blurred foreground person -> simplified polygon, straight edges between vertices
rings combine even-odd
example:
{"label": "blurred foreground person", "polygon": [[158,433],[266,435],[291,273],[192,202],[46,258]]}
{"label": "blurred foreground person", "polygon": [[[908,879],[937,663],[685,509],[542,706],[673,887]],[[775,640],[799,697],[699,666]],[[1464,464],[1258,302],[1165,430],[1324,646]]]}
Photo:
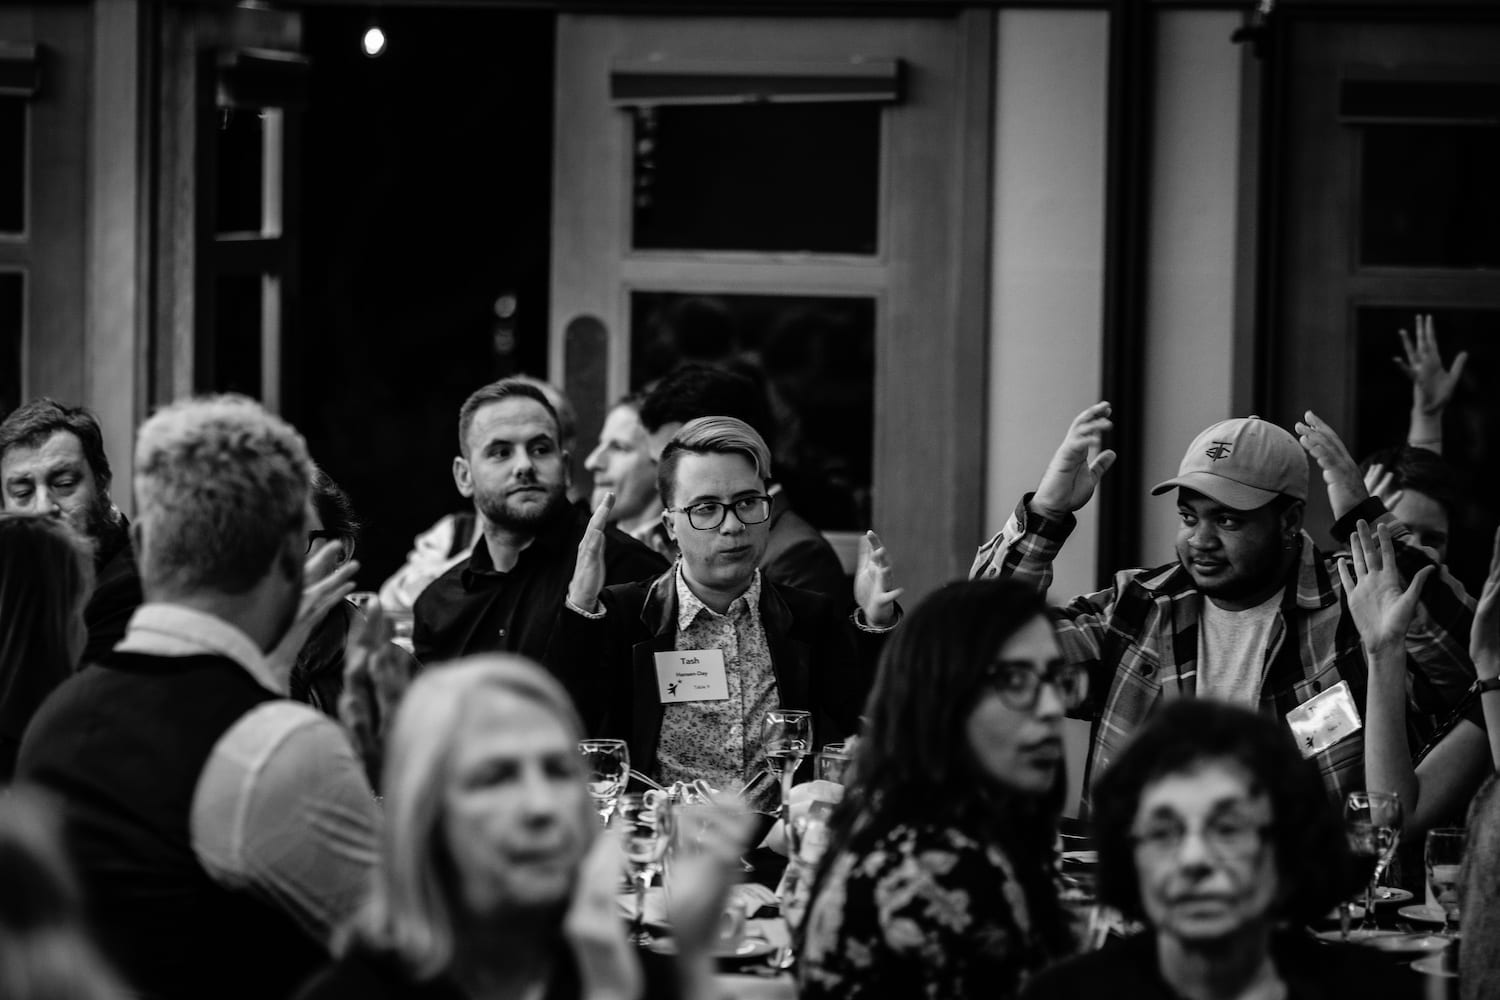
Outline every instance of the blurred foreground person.
{"label": "blurred foreground person", "polygon": [[19,406],[0,423],[0,507],[8,511],[50,515],[67,521],[92,547],[95,580],[83,615],[89,636],[80,660],[93,660],[110,651],[123,636],[131,615],[143,600],[128,521],[110,499],[112,475],[98,419],[86,408],[66,406],[44,396]]}
{"label": "blurred foreground person", "polygon": [[64,811],[70,848],[101,944],[134,991],[147,1000],[273,1000],[285,996],[326,958],[330,933],[362,902],[375,856],[376,802],[346,732],[326,715],[285,698],[292,662],[310,627],[349,591],[355,562],[335,569],[337,550],[324,544],[308,560],[306,519],[310,465],[303,440],[291,427],[242,396],[188,400],[159,410],[138,431],[135,470],[141,576],[147,598],[115,651],[82,669],[49,696],[24,736],[16,774],[55,793]]}
{"label": "blurred foreground person", "polygon": [[883,654],[843,800],[832,818],[832,842],[822,862],[804,930],[800,983],[804,1000],[898,996],[934,1000],[1011,997],[1028,978],[1072,949],[1072,940],[1052,878],[1052,857],[1066,784],[1062,740],[1063,713],[1087,694],[1087,673],[1063,660],[1040,597],[1013,581],[953,583],[930,596],[911,613]]}
{"label": "blurred foreground person", "polygon": [[675,996],[708,998],[712,968],[708,956],[739,847],[726,814],[715,834],[716,846],[694,870],[675,869],[672,922],[680,955],[677,976],[645,975],[627,938],[616,898],[622,859],[617,839],[599,831],[577,746],[582,729],[562,687],[541,669],[518,658],[490,654],[430,669],[413,682],[397,712],[387,753],[384,786],[387,821],[379,869],[369,903],[353,924],[340,961],[306,988],[300,1000],[486,1000],[512,997],[557,1000]]}
{"label": "blurred foreground person", "polygon": [[1166,706],[1144,727],[1100,779],[1093,798],[1100,859],[1099,898],[1148,929],[1048,970],[1024,993],[1025,1000],[1112,996],[1144,1000],[1318,1000],[1421,997],[1419,977],[1371,949],[1314,939],[1304,927],[1328,913],[1359,881],[1348,851],[1340,810],[1326,798],[1314,765],[1301,759],[1291,738],[1274,721],[1242,708],[1206,700],[1177,700]]}
{"label": "blurred foreground person", "polygon": [[30,790],[15,789],[0,799],[0,915],[0,996],[8,1000],[125,1000],[127,995],[89,938],[84,927],[80,889],[62,851],[62,834],[56,814],[46,801]]}
{"label": "blurred foreground person", "polygon": [[82,611],[92,588],[93,570],[83,542],[65,521],[34,514],[0,513],[0,787],[11,781],[22,735],[35,712],[47,695],[75,671],[87,637]]}

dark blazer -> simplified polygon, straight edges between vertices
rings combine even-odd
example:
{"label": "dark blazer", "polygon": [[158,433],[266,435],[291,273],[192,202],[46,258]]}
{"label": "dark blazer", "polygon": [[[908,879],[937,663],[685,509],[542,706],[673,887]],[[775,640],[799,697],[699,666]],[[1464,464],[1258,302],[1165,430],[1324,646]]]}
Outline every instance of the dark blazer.
{"label": "dark blazer", "polygon": [[[649,775],[654,768],[663,714],[656,678],[655,653],[675,650],[678,608],[674,569],[653,580],[604,588],[600,596],[606,615],[593,620],[562,608],[545,661],[567,686],[591,735],[626,739],[633,768]],[[759,611],[771,657],[781,707],[812,710],[815,745],[842,740],[857,730],[861,712],[872,683],[884,635],[862,631],[831,601],[815,593],[776,585],[762,577]]]}
{"label": "dark blazer", "polygon": [[95,585],[83,612],[88,638],[79,666],[96,661],[107,655],[124,636],[130,619],[144,600],[133,547],[130,541],[128,520],[121,516],[117,524],[100,540],[95,567]]}
{"label": "dark blazer", "polygon": [[852,585],[835,550],[819,531],[792,508],[784,492],[778,492],[773,498],[768,544],[761,563],[764,578],[782,587],[794,587],[813,592],[828,598],[840,609],[852,603]]}

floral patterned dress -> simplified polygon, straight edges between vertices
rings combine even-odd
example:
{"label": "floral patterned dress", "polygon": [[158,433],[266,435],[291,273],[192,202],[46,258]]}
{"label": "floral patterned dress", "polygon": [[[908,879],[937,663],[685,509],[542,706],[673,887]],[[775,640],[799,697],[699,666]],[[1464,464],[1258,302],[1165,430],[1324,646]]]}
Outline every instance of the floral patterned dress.
{"label": "floral patterned dress", "polygon": [[840,853],[808,912],[801,964],[801,997],[805,1000],[905,997],[944,1000],[978,997],[994,1000],[1010,997],[1052,958],[1032,927],[1026,900],[1011,863],[998,846],[951,827],[931,825],[898,825],[883,835],[864,854]]}

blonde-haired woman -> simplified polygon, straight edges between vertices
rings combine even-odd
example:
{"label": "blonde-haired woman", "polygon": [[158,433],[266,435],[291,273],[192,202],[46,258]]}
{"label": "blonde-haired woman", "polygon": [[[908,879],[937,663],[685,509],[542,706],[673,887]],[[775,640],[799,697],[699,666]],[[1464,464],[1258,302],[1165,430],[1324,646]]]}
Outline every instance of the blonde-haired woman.
{"label": "blonde-haired woman", "polygon": [[22,734],[44,698],[76,668],[88,637],[82,613],[93,587],[93,563],[81,539],[60,519],[36,514],[0,513],[0,786],[11,781]]}
{"label": "blonde-haired woman", "polygon": [[676,984],[670,971],[642,970],[626,939],[614,896],[620,870],[617,844],[597,833],[579,754],[580,723],[563,689],[545,672],[519,657],[493,655],[472,658],[423,672],[403,698],[391,731],[384,776],[386,816],[382,857],[368,904],[351,929],[340,960],[303,993],[304,1000],[373,1000],[545,998],[550,1000],[705,994],[712,971],[708,953],[737,845],[727,826],[712,864],[689,876],[689,891],[674,892],[679,950]]}

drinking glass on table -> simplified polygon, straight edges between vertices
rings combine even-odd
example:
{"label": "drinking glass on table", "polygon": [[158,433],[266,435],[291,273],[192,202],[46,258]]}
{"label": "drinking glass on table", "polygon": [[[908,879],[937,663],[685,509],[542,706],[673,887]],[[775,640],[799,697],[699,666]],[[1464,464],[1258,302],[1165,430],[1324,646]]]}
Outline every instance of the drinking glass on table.
{"label": "drinking glass on table", "polygon": [[620,796],[616,804],[616,810],[622,824],[626,858],[634,885],[635,912],[631,940],[637,944],[645,944],[650,940],[644,929],[645,895],[651,881],[662,869],[663,858],[670,843],[671,831],[668,800],[658,793],[635,794],[629,793]]}
{"label": "drinking glass on table", "polygon": [[579,742],[578,748],[585,761],[587,787],[603,823],[607,825],[610,813],[627,785],[629,776],[629,756],[627,744],[621,739],[587,739]]}
{"label": "drinking glass on table", "polygon": [[1466,829],[1457,827],[1430,829],[1426,835],[1424,860],[1429,882],[1435,899],[1444,911],[1443,934],[1450,937],[1458,936],[1457,924],[1460,916],[1458,883],[1466,846]]}
{"label": "drinking glass on table", "polygon": [[777,814],[785,823],[789,846],[791,846],[791,826],[786,806],[795,772],[812,747],[812,726],[810,713],[802,710],[774,709],[765,714],[762,731],[762,743],[768,770],[779,780],[780,794]]}
{"label": "drinking glass on table", "polygon": [[1364,915],[1359,930],[1362,934],[1375,931],[1374,902],[1379,881],[1396,852],[1403,823],[1404,813],[1398,794],[1360,791],[1347,795],[1344,813],[1345,832],[1350,849],[1358,863],[1369,868],[1371,873],[1366,887]]}
{"label": "drinking glass on table", "polygon": [[845,781],[845,776],[853,757],[842,748],[843,744],[830,744],[814,756],[814,775],[817,780],[827,781],[842,785]]}

